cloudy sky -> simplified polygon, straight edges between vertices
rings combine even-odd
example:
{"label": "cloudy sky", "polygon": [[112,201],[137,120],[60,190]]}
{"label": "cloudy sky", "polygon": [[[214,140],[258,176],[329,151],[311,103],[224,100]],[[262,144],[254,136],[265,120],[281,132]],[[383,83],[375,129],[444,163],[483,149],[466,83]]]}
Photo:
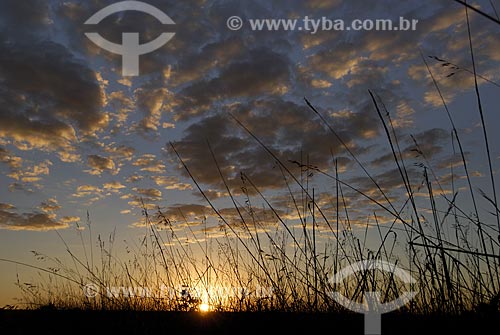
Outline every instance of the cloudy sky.
{"label": "cloudy sky", "polygon": [[[353,158],[360,160],[394,202],[405,192],[369,91],[389,112],[404,156],[408,161],[410,178],[417,184],[422,180],[422,164],[431,164],[446,194],[450,194],[451,168],[455,166],[457,175],[462,175],[461,158],[454,153],[450,122],[427,69],[426,62],[439,85],[462,140],[474,184],[492,196],[481,124],[477,107],[465,9],[452,0],[369,1],[353,0],[266,1],[146,0],[169,15],[176,24],[166,27],[149,15],[136,12],[113,14],[94,27],[83,25],[95,12],[116,1],[2,0],[0,10],[0,257],[31,262],[30,249],[56,255],[64,251],[53,229],[72,239],[77,225],[84,225],[88,212],[97,233],[107,234],[115,228],[126,238],[139,237],[143,223],[142,204],[152,211],[159,205],[173,222],[194,224],[213,215],[168,143],[172,142],[196,180],[216,206],[230,219],[236,214],[214,161],[214,156],[231,192],[240,197],[246,178],[256,187],[249,191],[253,197],[257,188],[290,224],[295,223],[281,166],[236,120],[242,124],[296,174],[301,175],[300,163],[314,167],[310,182],[320,202],[329,205],[334,183],[316,170],[335,175],[334,161],[343,180],[377,199],[383,197]],[[495,130],[500,121],[497,99],[500,88],[500,25],[469,11],[471,32],[479,86],[489,133],[494,171],[498,172],[500,134]],[[353,19],[419,19],[416,31],[273,31],[252,31],[246,20],[257,18],[302,18],[307,15],[312,18]],[[170,43],[140,59],[140,77],[122,77],[122,58],[97,47],[84,34],[94,30],[110,41],[120,44],[123,32],[139,32],[141,43],[149,42],[165,31],[176,32]],[[10,301],[16,273],[24,270],[0,262],[0,302]],[[367,200],[352,192],[353,220],[364,222],[376,209]],[[477,7],[495,18],[500,11],[500,0],[477,0]],[[227,28],[226,20],[233,15],[244,19],[245,26],[236,32]],[[274,220],[260,197],[253,204],[261,209],[262,220]],[[305,103],[304,96],[312,103],[333,131]],[[457,188],[466,186],[463,178],[457,177]],[[468,197],[459,200],[467,206]]]}

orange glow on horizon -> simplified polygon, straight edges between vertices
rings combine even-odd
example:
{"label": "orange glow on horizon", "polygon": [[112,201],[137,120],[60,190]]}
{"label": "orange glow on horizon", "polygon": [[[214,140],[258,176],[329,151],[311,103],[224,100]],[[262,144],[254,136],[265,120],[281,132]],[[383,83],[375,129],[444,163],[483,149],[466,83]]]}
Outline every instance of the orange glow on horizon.
{"label": "orange glow on horizon", "polygon": [[201,303],[199,306],[199,310],[202,312],[206,312],[210,311],[210,306],[206,303]]}

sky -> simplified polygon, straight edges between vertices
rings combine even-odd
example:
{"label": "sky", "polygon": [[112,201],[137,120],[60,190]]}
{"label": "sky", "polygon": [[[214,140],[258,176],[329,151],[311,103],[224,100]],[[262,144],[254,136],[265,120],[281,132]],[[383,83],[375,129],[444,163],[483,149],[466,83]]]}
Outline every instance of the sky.
{"label": "sky", "polygon": [[[117,1],[2,0],[0,10],[0,258],[35,263],[31,249],[57,256],[65,253],[57,232],[76,245],[76,232],[90,216],[95,232],[105,235],[116,229],[122,239],[134,239],[144,233],[143,205],[153,213],[158,206],[181,231],[188,222],[195,228],[206,218],[215,235],[219,223],[170,146],[171,142],[206,195],[230,221],[237,216],[214,161],[215,157],[233,195],[243,195],[242,172],[291,225],[297,223],[280,166],[236,120],[240,122],[294,172],[301,175],[297,162],[314,167],[310,182],[320,203],[327,207],[332,200],[332,184],[314,169],[335,174],[335,158],[342,179],[378,199],[380,195],[343,144],[359,159],[395,202],[405,193],[369,92],[374,92],[390,114],[412,180],[421,182],[423,156],[416,152],[415,140],[444,187],[443,193],[450,194],[451,166],[461,175],[461,157],[453,152],[452,128],[425,64],[435,76],[461,137],[474,184],[492,196],[482,128],[477,108],[465,9],[453,0],[366,1],[356,0],[263,1],[155,0],[145,1],[167,14],[176,24],[165,27],[152,16],[138,12],[116,13],[94,26],[83,24],[97,11]],[[472,40],[494,171],[498,173],[500,153],[498,99],[500,76],[500,25],[469,11]],[[305,17],[347,20],[384,18],[397,21],[401,17],[419,20],[415,31],[252,31],[248,20],[301,18]],[[139,32],[141,43],[147,43],[166,31],[176,34],[165,46],[140,57],[140,76],[122,76],[122,58],[95,45],[84,33],[96,31],[109,40],[120,44],[123,32]],[[0,261],[0,305],[10,303],[17,293],[14,284],[18,272],[28,277],[32,271]],[[376,211],[371,203],[353,192],[349,198],[354,222],[364,222]],[[500,0],[478,0],[473,4],[495,18],[500,10]],[[261,197],[253,202],[263,221],[277,221]],[[230,30],[225,23],[232,16],[242,17],[244,25],[240,30]],[[337,137],[305,103],[305,97],[333,127]],[[457,178],[458,187],[465,187],[464,178]],[[487,203],[480,204],[482,210],[491,211]],[[469,197],[458,198],[468,207]]]}

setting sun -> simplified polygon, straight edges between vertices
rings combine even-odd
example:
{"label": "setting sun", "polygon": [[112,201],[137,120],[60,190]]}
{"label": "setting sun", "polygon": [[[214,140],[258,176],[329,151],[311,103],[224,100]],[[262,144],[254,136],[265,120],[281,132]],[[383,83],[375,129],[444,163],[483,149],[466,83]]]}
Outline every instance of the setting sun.
{"label": "setting sun", "polygon": [[203,303],[199,305],[199,310],[202,312],[206,312],[210,311],[210,307],[207,303]]}

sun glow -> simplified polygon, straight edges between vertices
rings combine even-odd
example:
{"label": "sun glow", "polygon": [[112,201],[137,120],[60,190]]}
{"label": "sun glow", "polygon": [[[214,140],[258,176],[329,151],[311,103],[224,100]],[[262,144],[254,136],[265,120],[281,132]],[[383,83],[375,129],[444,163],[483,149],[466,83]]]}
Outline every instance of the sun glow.
{"label": "sun glow", "polygon": [[199,306],[199,310],[202,312],[206,312],[210,311],[210,306],[206,303],[201,303]]}

